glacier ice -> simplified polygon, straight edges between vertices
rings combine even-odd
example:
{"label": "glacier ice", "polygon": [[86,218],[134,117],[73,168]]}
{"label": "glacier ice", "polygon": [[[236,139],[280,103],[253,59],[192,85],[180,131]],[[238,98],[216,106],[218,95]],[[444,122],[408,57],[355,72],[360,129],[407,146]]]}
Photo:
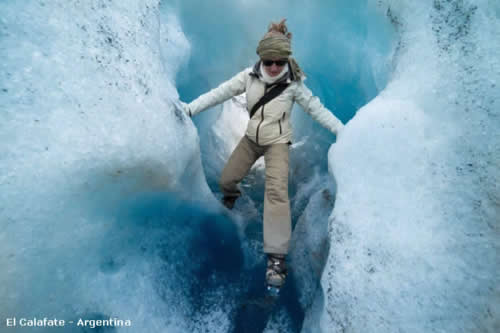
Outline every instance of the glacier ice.
{"label": "glacier ice", "polygon": [[[183,289],[180,277],[173,275],[169,284],[162,283],[159,267],[163,267],[163,276],[169,276],[167,271],[182,273],[171,264],[159,260],[163,246],[179,247],[186,239],[181,232],[176,239],[164,227],[158,228],[158,216],[141,215],[142,225],[127,212],[141,210],[132,204],[144,198],[153,198],[167,212],[192,211],[190,229],[203,222],[197,217],[205,214],[185,206],[179,198],[187,196],[185,186],[195,186],[200,200],[212,198],[202,172],[196,130],[185,115],[175,110],[173,104],[178,98],[174,80],[177,64],[189,51],[187,40],[174,19],[161,22],[157,1],[93,1],[85,2],[49,1],[5,2],[0,3],[0,50],[2,61],[0,68],[0,152],[1,252],[0,295],[1,331],[5,329],[3,316],[56,316],[69,320],[81,315],[85,319],[116,316],[133,318],[136,327],[151,331],[168,327],[182,331],[185,326],[183,304],[173,307],[165,305],[165,300],[174,300]],[[185,220],[166,213],[161,218],[180,227]],[[168,50],[174,46],[177,54]]]}
{"label": "glacier ice", "polygon": [[176,108],[180,96],[187,102],[255,61],[255,46],[269,21],[286,17],[294,36],[294,52],[308,75],[307,85],[348,125],[337,141],[299,110],[293,112],[296,139],[292,148],[291,169],[294,179],[290,187],[295,225],[291,262],[296,268],[293,282],[304,325],[289,311],[281,310],[272,317],[265,331],[342,332],[495,332],[500,330],[499,231],[500,214],[499,59],[500,6],[490,0],[360,1],[228,1],[211,2],[144,0],[36,1],[0,1],[0,210],[0,313],[3,326],[6,316],[56,316],[66,319],[131,318],[136,332],[227,331],[231,326],[231,314],[252,274],[260,270],[262,163],[257,165],[243,184],[244,195],[234,215],[221,214],[214,196],[218,174],[247,121],[238,97],[191,120]]}
{"label": "glacier ice", "polygon": [[321,330],[325,332],[495,332],[500,329],[499,232],[500,212],[498,187],[500,159],[499,111],[497,82],[500,71],[498,34],[500,30],[498,15],[498,3],[479,1],[432,1],[415,3],[387,1],[382,6],[399,30],[400,40],[395,58],[395,69],[387,87],[372,101],[359,110],[329,154],[330,165],[338,184],[337,200],[330,222],[330,253],[322,280],[325,303],[321,317]]}

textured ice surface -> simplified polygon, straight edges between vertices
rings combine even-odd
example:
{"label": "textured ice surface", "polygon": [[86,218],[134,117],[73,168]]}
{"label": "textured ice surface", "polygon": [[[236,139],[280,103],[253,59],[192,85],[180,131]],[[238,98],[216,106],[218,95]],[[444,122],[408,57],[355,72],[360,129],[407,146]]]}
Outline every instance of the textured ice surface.
{"label": "textured ice surface", "polygon": [[387,88],[357,113],[329,154],[331,168],[338,184],[337,200],[330,222],[330,253],[322,283],[326,302],[321,319],[321,330],[326,332],[497,332],[500,328],[500,282],[498,273],[500,266],[500,219],[499,180],[500,152],[498,79],[500,74],[498,2],[474,1],[429,1],[414,3],[389,1],[381,5],[398,28],[401,38],[395,58],[395,70]]}
{"label": "textured ice surface", "polygon": [[293,234],[291,246],[290,264],[296,276],[296,282],[300,297],[299,301],[304,309],[310,310],[316,297],[322,297],[318,295],[321,291],[319,283],[328,254],[330,244],[328,236],[328,218],[332,210],[335,199],[331,191],[335,188],[328,179],[318,177],[314,184],[318,191],[311,197],[309,202],[303,213],[296,224]]}
{"label": "textured ice surface", "polygon": [[[168,224],[192,223],[192,229],[200,222],[194,217],[184,220],[171,214],[175,211],[191,211],[166,191],[182,195],[183,186],[197,188],[197,198],[211,198],[202,172],[196,130],[187,117],[172,107],[172,102],[177,100],[174,77],[176,69],[189,52],[188,44],[174,17],[165,17],[161,24],[157,1],[3,1],[0,5],[0,185],[0,267],[0,312],[2,316],[56,316],[69,320],[79,316],[88,319],[110,316],[133,319],[135,327],[148,331],[184,331],[187,302],[178,293],[184,292],[182,273],[173,263],[159,259],[164,246],[172,247],[171,255],[190,249],[181,246],[187,237],[180,232],[176,235]],[[137,213],[133,203],[151,195],[166,212],[155,217]],[[167,285],[161,281],[166,275],[172,278]],[[191,230],[188,224],[179,230]],[[177,300],[177,307],[167,305]]]}

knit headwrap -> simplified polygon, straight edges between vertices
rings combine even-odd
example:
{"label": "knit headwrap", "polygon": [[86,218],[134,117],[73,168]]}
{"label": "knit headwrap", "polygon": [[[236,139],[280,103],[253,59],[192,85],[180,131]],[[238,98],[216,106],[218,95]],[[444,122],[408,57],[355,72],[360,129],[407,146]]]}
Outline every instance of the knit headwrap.
{"label": "knit headwrap", "polygon": [[292,52],[291,47],[291,38],[292,34],[288,32],[284,23],[285,19],[278,24],[271,23],[269,30],[260,41],[256,51],[261,59],[288,59],[294,80],[301,80],[304,74],[295,59],[291,56]]}

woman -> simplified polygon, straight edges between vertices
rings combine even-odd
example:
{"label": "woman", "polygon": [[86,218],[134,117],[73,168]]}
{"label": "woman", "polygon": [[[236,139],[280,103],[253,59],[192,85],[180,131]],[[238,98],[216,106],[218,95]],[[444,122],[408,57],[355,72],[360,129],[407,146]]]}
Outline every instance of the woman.
{"label": "woman", "polygon": [[[268,257],[266,273],[266,280],[269,286],[279,288],[285,281],[287,273],[285,258],[288,251],[291,234],[291,219],[288,192],[288,173],[289,147],[292,137],[292,130],[290,122],[292,107],[295,101],[320,124],[335,134],[342,130],[343,124],[328,110],[320,102],[303,83],[305,77],[297,63],[291,56],[291,36],[283,19],[279,24],[271,23],[268,31],[260,41],[256,51],[260,59],[253,67],[249,67],[211,91],[202,95],[189,104],[182,103],[185,112],[191,117],[204,110],[242,93],[246,92],[247,108],[251,114],[246,133],[231,155],[221,175],[220,186],[223,196],[223,203],[227,208],[232,209],[236,200],[241,194],[237,185],[247,174],[256,160],[264,154],[266,175],[263,221],[264,251]],[[266,102],[257,103],[263,96],[276,87],[281,87],[279,95]]]}

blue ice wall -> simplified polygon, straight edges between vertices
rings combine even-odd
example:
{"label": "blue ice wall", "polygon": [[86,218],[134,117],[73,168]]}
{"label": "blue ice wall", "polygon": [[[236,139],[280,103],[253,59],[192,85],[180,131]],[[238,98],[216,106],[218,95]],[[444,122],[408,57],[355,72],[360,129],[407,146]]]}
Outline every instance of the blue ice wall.
{"label": "blue ice wall", "polygon": [[499,51],[500,43],[496,37],[500,31],[498,1],[433,1],[409,2],[392,1],[381,4],[399,32],[400,39],[394,59],[396,66],[388,86],[373,100],[362,108],[348,124],[343,135],[329,152],[330,166],[337,180],[338,188],[335,207],[329,221],[331,246],[322,281],[324,290],[321,316],[310,316],[308,332],[496,332],[500,326],[499,304],[500,230],[499,180],[500,148],[498,82],[500,71]]}
{"label": "blue ice wall", "polygon": [[[208,274],[204,264],[208,251],[198,233],[209,211],[198,205],[194,208],[182,203],[190,186],[197,189],[196,199],[207,202],[211,197],[202,171],[196,131],[187,118],[171,104],[178,99],[173,77],[188,44],[174,20],[161,21],[157,1],[89,1],[82,2],[52,1],[3,1],[0,5],[0,137],[0,222],[2,227],[0,233],[0,298],[1,332],[23,332],[23,326],[6,328],[5,317],[55,317],[66,320],[106,318],[131,319],[136,331],[153,331],[163,329],[182,331],[192,303],[187,296],[192,275]],[[176,268],[178,262],[188,257],[188,253],[197,255],[192,266]],[[83,331],[88,328],[69,325],[59,330],[67,332]],[[169,305],[180,298],[176,309]],[[234,229],[226,232],[237,239]],[[164,52],[166,45],[176,52]],[[184,242],[193,245],[181,247]]]}

